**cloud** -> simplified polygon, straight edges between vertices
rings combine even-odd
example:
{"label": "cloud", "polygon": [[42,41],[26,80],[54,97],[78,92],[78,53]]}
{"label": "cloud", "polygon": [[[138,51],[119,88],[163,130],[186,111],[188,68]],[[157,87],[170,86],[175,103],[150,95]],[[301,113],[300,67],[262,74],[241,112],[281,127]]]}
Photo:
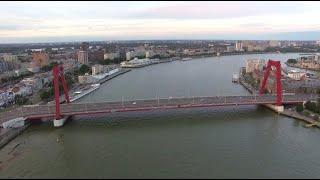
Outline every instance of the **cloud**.
{"label": "cloud", "polygon": [[[281,32],[303,32],[312,31],[317,32],[320,28],[318,21],[320,4],[319,2],[200,2],[62,2],[0,2],[0,39],[5,40],[11,40],[16,37],[19,41],[24,38],[39,41],[48,38],[58,39],[72,37],[71,39],[85,37],[99,37],[125,39],[148,38],[173,38],[171,39],[195,37],[204,39],[211,38],[223,37],[227,39],[237,37],[262,37],[261,34],[268,35],[266,34]],[[315,35],[309,37],[307,32],[303,37],[315,38]],[[279,34],[278,38],[282,38]]]}
{"label": "cloud", "polygon": [[311,4],[303,4],[299,2],[251,2],[234,2],[230,1],[220,2],[206,2],[198,1],[196,2],[181,2],[174,4],[170,4],[166,6],[150,8],[139,11],[131,15],[132,18],[174,18],[183,19],[194,18],[209,19],[230,18],[234,18],[251,16],[273,14],[282,14],[302,12],[310,9],[306,8]]}

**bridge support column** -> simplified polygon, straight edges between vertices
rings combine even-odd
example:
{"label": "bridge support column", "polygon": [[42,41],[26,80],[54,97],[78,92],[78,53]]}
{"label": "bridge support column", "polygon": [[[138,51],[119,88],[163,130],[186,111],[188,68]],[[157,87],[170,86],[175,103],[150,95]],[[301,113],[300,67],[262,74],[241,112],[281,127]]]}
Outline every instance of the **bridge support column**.
{"label": "bridge support column", "polygon": [[55,65],[53,68],[53,74],[54,80],[53,78],[54,89],[55,101],[56,107],[55,118],[53,121],[54,127],[58,127],[63,126],[63,125],[68,118],[68,116],[64,117],[62,117],[60,109],[60,100],[59,83],[59,79],[61,80],[64,93],[66,102],[67,102],[69,105],[70,101],[68,93],[68,90],[64,74],[64,70],[63,65]]}
{"label": "bridge support column", "polygon": [[279,105],[268,104],[263,105],[267,107],[270,109],[275,111],[279,113],[284,111],[284,106],[283,105],[279,106]]}
{"label": "bridge support column", "polygon": [[63,126],[69,117],[70,116],[66,116],[60,119],[54,119],[53,122],[54,127],[59,127]]}

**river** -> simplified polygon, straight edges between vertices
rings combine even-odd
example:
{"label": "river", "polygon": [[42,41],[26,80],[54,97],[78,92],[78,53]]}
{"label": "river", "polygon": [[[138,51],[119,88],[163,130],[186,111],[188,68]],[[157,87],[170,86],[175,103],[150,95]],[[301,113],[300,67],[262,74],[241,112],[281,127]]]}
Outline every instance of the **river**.
{"label": "river", "polygon": [[[62,128],[55,129],[52,124],[44,124],[32,126],[2,149],[0,151],[0,177],[31,178],[85,178],[231,178],[320,178],[320,131],[315,128],[303,128],[303,123],[288,117],[280,116],[264,107],[248,105],[244,106],[151,111],[147,112],[130,112],[105,115],[76,117]],[[241,85],[231,83],[233,73],[238,72],[240,67],[245,66],[245,59],[256,58],[271,59],[285,61],[289,58],[297,58],[298,54],[286,54],[242,55],[201,58],[188,61],[177,61],[154,65],[130,71],[101,85],[100,89],[81,99],[80,102],[96,102],[164,97],[234,95],[243,95],[247,92]]]}

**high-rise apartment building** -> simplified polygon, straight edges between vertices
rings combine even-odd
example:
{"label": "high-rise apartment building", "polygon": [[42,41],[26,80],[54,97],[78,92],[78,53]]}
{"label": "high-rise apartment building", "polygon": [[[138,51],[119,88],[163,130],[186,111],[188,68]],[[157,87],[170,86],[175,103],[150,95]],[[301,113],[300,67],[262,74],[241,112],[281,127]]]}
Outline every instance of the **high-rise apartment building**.
{"label": "high-rise apartment building", "polygon": [[82,42],[80,46],[80,51],[88,51],[89,47],[89,43],[85,42]]}
{"label": "high-rise apartment building", "polygon": [[32,55],[32,60],[33,64],[32,62],[33,66],[41,67],[40,68],[49,64],[49,57],[48,53],[46,53],[41,51],[39,52],[34,52]]}
{"label": "high-rise apartment building", "polygon": [[88,51],[84,51],[80,50],[78,53],[78,62],[82,64],[89,64],[88,59]]}
{"label": "high-rise apartment building", "polygon": [[236,42],[235,45],[235,51],[243,51],[243,43],[241,42]]}

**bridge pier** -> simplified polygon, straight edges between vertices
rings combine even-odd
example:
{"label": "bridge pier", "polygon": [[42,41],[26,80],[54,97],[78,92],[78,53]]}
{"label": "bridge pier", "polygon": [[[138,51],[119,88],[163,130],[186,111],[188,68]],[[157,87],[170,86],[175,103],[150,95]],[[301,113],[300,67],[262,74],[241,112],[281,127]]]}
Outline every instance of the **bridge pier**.
{"label": "bridge pier", "polygon": [[70,116],[66,116],[60,119],[54,119],[53,122],[54,127],[60,127],[64,125],[67,120]]}
{"label": "bridge pier", "polygon": [[265,104],[264,106],[269,108],[270,109],[275,111],[279,113],[284,111],[284,107],[285,106],[281,105],[282,106],[270,104]]}

